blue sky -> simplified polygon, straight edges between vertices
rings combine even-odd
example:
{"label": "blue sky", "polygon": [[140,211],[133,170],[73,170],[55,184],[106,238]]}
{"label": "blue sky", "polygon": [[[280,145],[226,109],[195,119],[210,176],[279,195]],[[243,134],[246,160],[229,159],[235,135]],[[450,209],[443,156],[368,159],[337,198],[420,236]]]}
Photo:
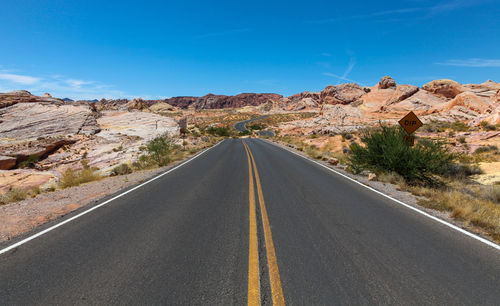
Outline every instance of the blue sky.
{"label": "blue sky", "polygon": [[362,1],[207,1],[42,1],[2,0],[0,7],[0,92],[24,88],[38,94],[48,92],[55,96],[72,98],[131,97],[157,98],[183,95],[234,94],[245,92],[270,92],[289,95],[307,90],[318,91],[328,85],[346,82],[355,82],[372,87],[383,75],[390,75],[399,83],[421,85],[433,79],[450,78],[463,83],[479,83],[489,79],[500,81],[500,0],[436,0]]}

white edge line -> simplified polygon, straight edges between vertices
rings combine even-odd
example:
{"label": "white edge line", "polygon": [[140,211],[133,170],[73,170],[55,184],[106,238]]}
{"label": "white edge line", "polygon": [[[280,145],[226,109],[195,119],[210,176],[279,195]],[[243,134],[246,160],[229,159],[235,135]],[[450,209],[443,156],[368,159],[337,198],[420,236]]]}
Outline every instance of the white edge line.
{"label": "white edge line", "polygon": [[498,250],[500,250],[500,245],[476,235],[472,233],[450,223],[417,208],[403,202],[381,192],[354,179],[310,158],[297,153],[292,151],[287,148],[282,147],[270,141],[265,141],[279,148],[285,149],[287,151],[319,165],[343,177],[364,187],[395,202],[412,210],[419,213],[440,223],[447,226],[468,236],[481,242]]}
{"label": "white edge line", "polygon": [[145,185],[175,170],[197,158],[209,150],[214,148],[224,141],[224,139],[213,146],[204,150],[200,152],[196,155],[176,166],[156,176],[141,184],[134,187],[102,203],[92,207],[70,218],[50,227],[9,246],[1,250],[0,251],[0,255],[5,253],[26,243],[47,233],[61,226],[85,215],[90,212],[99,208]]}

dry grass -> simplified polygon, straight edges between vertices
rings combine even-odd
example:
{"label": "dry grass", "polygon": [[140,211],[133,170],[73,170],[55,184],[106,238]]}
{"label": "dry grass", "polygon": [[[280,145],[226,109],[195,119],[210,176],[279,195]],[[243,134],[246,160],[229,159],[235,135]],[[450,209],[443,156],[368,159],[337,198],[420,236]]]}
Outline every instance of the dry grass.
{"label": "dry grass", "polygon": [[96,174],[96,169],[87,167],[85,167],[81,170],[76,170],[69,168],[63,173],[63,175],[59,181],[58,187],[63,189],[65,188],[77,186],[81,184],[101,179],[101,177],[97,172]]}
{"label": "dry grass", "polygon": [[5,204],[20,201],[26,199],[28,195],[28,193],[25,189],[19,188],[12,188],[5,194],[1,196],[0,197],[0,204]]}
{"label": "dry grass", "polygon": [[382,182],[389,183],[397,185],[403,184],[404,182],[404,178],[398,174],[394,172],[385,172],[377,175],[377,180],[381,181]]}
{"label": "dry grass", "polygon": [[413,193],[413,194],[425,197],[426,199],[418,201],[420,205],[429,208],[449,212],[451,217],[482,228],[496,241],[500,242],[500,205],[484,197],[468,194],[453,188],[441,189],[437,189],[406,185],[402,188]]}

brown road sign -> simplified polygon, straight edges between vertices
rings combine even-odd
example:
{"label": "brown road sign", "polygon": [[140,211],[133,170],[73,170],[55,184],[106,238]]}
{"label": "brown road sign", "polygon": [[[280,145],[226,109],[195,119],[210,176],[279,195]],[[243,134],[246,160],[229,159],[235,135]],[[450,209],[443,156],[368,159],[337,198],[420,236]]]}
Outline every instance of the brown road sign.
{"label": "brown road sign", "polygon": [[185,134],[187,129],[187,118],[185,117],[183,118],[181,118],[178,122],[178,123],[180,127],[180,132],[183,134]]}
{"label": "brown road sign", "polygon": [[412,111],[409,113],[399,121],[399,123],[408,134],[412,134],[414,132],[423,125],[423,124],[413,112]]}

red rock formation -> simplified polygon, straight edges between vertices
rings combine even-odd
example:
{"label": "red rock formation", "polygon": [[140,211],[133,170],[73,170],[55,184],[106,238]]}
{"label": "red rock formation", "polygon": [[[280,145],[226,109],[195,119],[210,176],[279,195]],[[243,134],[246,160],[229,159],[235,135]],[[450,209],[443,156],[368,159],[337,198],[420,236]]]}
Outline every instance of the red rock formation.
{"label": "red rock formation", "polygon": [[328,104],[349,104],[358,100],[362,96],[366,93],[364,89],[358,85],[351,83],[346,84],[342,84],[333,86],[332,85],[328,86],[320,93],[320,97],[323,103]]}
{"label": "red rock formation", "polygon": [[16,158],[8,156],[0,156],[0,170],[8,170],[14,168],[16,164]]}
{"label": "red rock formation", "polygon": [[447,98],[452,99],[459,94],[465,91],[459,83],[452,80],[443,79],[441,80],[435,80],[425,84],[422,88],[438,96]]}
{"label": "red rock formation", "polygon": [[392,87],[396,87],[397,84],[396,83],[393,78],[389,77],[390,76],[385,76],[379,81],[378,86],[379,89],[387,89]]}
{"label": "red rock formation", "polygon": [[184,108],[193,107],[197,109],[211,109],[234,108],[249,106],[256,106],[271,101],[277,101],[283,96],[276,94],[243,93],[233,96],[219,95],[209,94],[202,97],[174,97],[169,99],[165,99],[164,102],[177,107]]}
{"label": "red rock formation", "polygon": [[0,93],[0,108],[11,106],[18,103],[42,102],[45,102],[57,104],[64,104],[65,102],[60,99],[53,98],[49,96],[41,96],[43,97],[33,95],[29,92],[25,90],[19,90],[6,93]]}
{"label": "red rock formation", "polygon": [[458,95],[453,99],[446,104],[445,107],[446,110],[449,110],[455,107],[460,106],[471,110],[479,114],[483,114],[487,112],[491,112],[492,107],[490,103],[485,99],[478,96],[470,92],[465,92]]}

